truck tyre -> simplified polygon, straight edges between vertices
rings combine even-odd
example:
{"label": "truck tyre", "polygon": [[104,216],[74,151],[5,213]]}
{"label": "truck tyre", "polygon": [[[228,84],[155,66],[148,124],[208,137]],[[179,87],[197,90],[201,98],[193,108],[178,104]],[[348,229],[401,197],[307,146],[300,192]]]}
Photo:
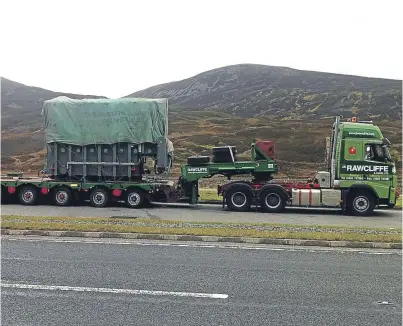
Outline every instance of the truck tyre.
{"label": "truck tyre", "polygon": [[8,193],[8,189],[7,188],[2,186],[1,189],[1,204],[6,204],[8,203],[10,198],[8,197],[10,197]]}
{"label": "truck tyre", "polygon": [[260,196],[260,203],[262,208],[265,212],[272,213],[276,213],[284,211],[285,205],[285,201],[284,196],[279,190],[275,189],[270,189],[263,191],[263,192]]}
{"label": "truck tyre", "polygon": [[348,204],[348,208],[350,213],[355,216],[368,216],[372,214],[374,210],[375,206],[375,198],[369,192],[365,191],[354,191],[349,197]]}
{"label": "truck tyre", "polygon": [[39,193],[37,188],[33,186],[26,185],[21,187],[18,193],[19,200],[22,205],[34,205],[38,202]]}
{"label": "truck tyre", "polygon": [[92,190],[90,196],[90,200],[91,206],[95,207],[100,208],[107,206],[109,198],[107,191],[104,189],[98,188],[96,188]]}
{"label": "truck tyre", "polygon": [[130,208],[137,208],[141,207],[144,201],[144,195],[142,191],[138,189],[128,189],[125,196],[125,201],[126,205]]}
{"label": "truck tyre", "polygon": [[236,187],[231,189],[227,192],[226,197],[227,204],[230,210],[244,212],[250,209],[251,204],[251,200],[252,200],[250,192],[245,188],[240,187]]}
{"label": "truck tyre", "polygon": [[52,193],[53,199],[54,204],[57,206],[69,206],[71,202],[72,198],[72,193],[70,189],[66,187],[58,187],[54,189]]}

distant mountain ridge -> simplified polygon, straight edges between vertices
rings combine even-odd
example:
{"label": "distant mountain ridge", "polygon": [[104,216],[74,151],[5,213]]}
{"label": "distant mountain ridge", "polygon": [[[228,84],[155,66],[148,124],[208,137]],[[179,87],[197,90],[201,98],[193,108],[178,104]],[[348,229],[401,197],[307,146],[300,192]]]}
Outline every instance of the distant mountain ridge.
{"label": "distant mountain ridge", "polygon": [[333,116],[339,114],[345,115],[360,114],[362,118],[379,117],[401,119],[402,95],[402,81],[377,78],[373,78],[318,72],[297,70],[289,68],[249,64],[241,64],[214,69],[183,80],[154,86],[128,95],[135,97],[164,97],[169,98],[170,104],[183,108],[217,110],[245,117],[274,116],[282,118],[295,118],[304,119],[312,117],[320,117]]}

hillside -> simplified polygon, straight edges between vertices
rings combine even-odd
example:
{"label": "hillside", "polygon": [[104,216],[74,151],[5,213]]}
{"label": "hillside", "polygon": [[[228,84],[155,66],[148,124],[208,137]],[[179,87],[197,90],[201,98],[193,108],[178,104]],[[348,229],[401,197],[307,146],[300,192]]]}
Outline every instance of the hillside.
{"label": "hillside", "polygon": [[183,108],[204,109],[229,113],[236,116],[251,117],[269,116],[283,118],[318,118],[341,114],[347,116],[354,114],[359,114],[361,118],[376,117],[398,119],[402,119],[402,81],[342,75],[327,73],[297,70],[289,68],[258,65],[242,64],[214,69],[183,80],[155,86],[129,95],[136,97],[166,97],[170,99],[170,104]]}
{"label": "hillside", "polygon": [[[335,114],[342,114],[347,117],[357,114],[360,119],[371,117],[381,128],[400,153],[402,143],[401,110],[402,85],[401,81],[302,71],[292,69],[254,65],[238,65],[212,70],[184,80],[157,86],[132,94],[136,97],[166,97],[170,98],[169,131],[170,137],[175,146],[176,162],[183,162],[187,156],[194,154],[210,154],[211,146],[231,144],[236,145],[241,157],[248,158],[250,143],[255,139],[275,139],[277,143],[276,149],[277,157],[283,173],[293,176],[312,173],[324,159],[324,138],[328,136]],[[36,171],[42,167],[43,145],[42,118],[40,114],[43,100],[62,95],[74,98],[97,97],[72,94],[58,93],[24,85],[2,78],[2,168],[8,170]]]}

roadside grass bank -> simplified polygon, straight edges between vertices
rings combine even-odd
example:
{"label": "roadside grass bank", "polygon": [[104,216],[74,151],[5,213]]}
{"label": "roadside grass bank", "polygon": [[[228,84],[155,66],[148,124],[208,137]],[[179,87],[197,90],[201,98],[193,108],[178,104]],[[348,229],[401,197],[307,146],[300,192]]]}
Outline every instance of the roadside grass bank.
{"label": "roadside grass bank", "polygon": [[1,220],[1,230],[36,230],[59,231],[101,232],[124,233],[158,234],[175,235],[206,236],[227,237],[238,238],[242,237],[255,238],[287,239],[342,241],[367,242],[396,243],[402,243],[402,229],[386,228],[344,227],[334,226],[305,226],[289,224],[258,223],[185,222],[179,221],[139,219],[135,218],[105,218],[83,217],[78,218],[62,217],[34,217],[15,215],[2,215]]}
{"label": "roadside grass bank", "polygon": [[399,197],[396,203],[396,204],[395,208],[398,209],[402,209],[402,203],[403,197]]}
{"label": "roadside grass bank", "polygon": [[222,201],[222,197],[217,195],[217,189],[207,188],[200,188],[199,190],[200,200],[205,201],[217,201],[221,202]]}

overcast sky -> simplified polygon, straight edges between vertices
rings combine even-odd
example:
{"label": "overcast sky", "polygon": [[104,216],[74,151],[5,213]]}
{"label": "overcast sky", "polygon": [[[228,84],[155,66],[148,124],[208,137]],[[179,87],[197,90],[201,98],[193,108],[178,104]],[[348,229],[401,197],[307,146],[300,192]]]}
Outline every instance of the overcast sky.
{"label": "overcast sky", "polygon": [[227,65],[242,63],[254,63],[278,66],[286,66],[299,69],[398,79],[403,79],[402,24],[402,0],[384,0],[292,1],[288,0],[242,1],[210,0],[198,1],[182,0],[137,1],[43,0],[7,0],[2,2],[0,68],[1,76],[26,84],[58,91],[120,97],[153,85],[187,78],[204,71]]}

